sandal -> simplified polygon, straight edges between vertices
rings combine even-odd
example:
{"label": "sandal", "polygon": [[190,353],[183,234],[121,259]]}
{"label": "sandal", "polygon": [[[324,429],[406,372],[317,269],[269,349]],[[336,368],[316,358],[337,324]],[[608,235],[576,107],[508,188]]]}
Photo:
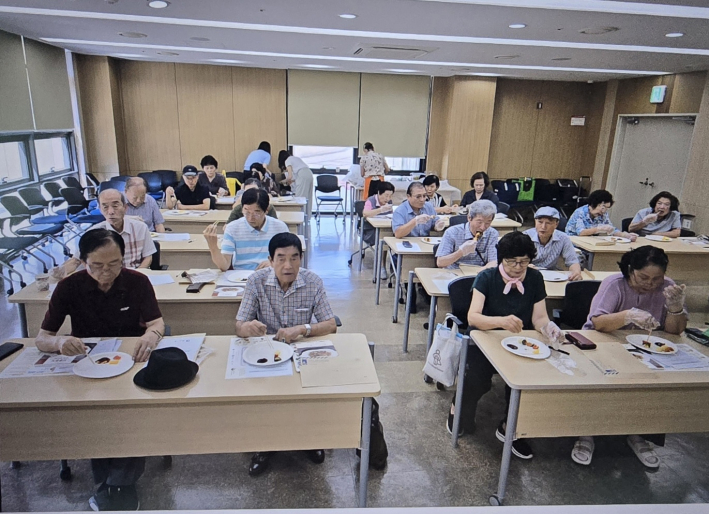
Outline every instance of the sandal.
{"label": "sandal", "polygon": [[574,447],[571,454],[571,457],[573,461],[581,465],[590,465],[595,447],[595,445],[593,437],[581,436],[575,443]]}
{"label": "sandal", "polygon": [[644,466],[653,469],[659,468],[660,463],[660,459],[654,450],[652,444],[640,436],[636,435],[632,435],[627,437],[627,443]]}

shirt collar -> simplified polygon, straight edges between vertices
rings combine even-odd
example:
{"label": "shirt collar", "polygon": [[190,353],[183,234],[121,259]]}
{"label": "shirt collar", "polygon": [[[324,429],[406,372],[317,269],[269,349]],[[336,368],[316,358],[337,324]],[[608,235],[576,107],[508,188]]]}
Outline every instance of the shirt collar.
{"label": "shirt collar", "polygon": [[127,288],[124,277],[126,269],[122,267],[122,269],[118,276],[115,280],[110,289],[105,293],[98,288],[98,282],[94,278],[89,275],[88,270],[81,271],[86,274],[86,279],[89,285],[90,292],[96,291],[106,295],[111,295],[115,294],[120,291],[126,291]]}
{"label": "shirt collar", "polygon": [[[533,242],[541,244],[537,230],[533,227],[527,235],[531,238]],[[560,241],[560,235],[558,230],[554,230],[551,239],[547,243],[554,241]]]}
{"label": "shirt collar", "polygon": [[123,222],[123,231],[119,232],[112,226],[107,219],[105,223],[107,229],[119,233],[121,236],[125,233],[131,235],[135,234],[132,225],[133,220],[126,216],[125,215]]}
{"label": "shirt collar", "polygon": [[[265,234],[267,231],[269,220],[269,216],[267,215],[266,214],[264,223],[261,229],[257,229],[250,225],[246,219],[245,215],[243,218],[244,222],[249,230],[250,231],[257,234]],[[243,209],[242,212],[243,214]]]}

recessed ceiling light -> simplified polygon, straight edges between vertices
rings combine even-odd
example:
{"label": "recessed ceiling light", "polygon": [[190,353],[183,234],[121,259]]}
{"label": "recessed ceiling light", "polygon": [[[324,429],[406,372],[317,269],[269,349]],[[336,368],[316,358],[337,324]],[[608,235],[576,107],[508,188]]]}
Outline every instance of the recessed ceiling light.
{"label": "recessed ceiling light", "polygon": [[142,33],[134,32],[122,32],[118,34],[123,37],[130,38],[138,39],[139,38],[143,38],[147,37],[147,35]]}
{"label": "recessed ceiling light", "polygon": [[235,59],[206,59],[210,62],[216,62],[226,64],[245,64],[249,62],[250,61],[238,61]]}
{"label": "recessed ceiling light", "polygon": [[385,71],[388,71],[398,73],[414,73],[419,72],[419,70],[409,69],[385,69]]}
{"label": "recessed ceiling light", "polygon": [[671,32],[673,33],[669,33],[665,34],[665,37],[672,38],[674,38],[683,37],[685,34],[681,32]]}
{"label": "recessed ceiling light", "polygon": [[550,60],[555,61],[568,61],[572,59],[569,57],[556,57],[558,58],[553,58]]}
{"label": "recessed ceiling light", "polygon": [[151,0],[149,1],[148,2],[148,6],[152,8],[159,9],[168,7],[171,3],[165,0]]}
{"label": "recessed ceiling light", "polygon": [[210,39],[205,37],[190,37],[189,39],[193,41],[205,42],[210,41]]}
{"label": "recessed ceiling light", "polygon": [[589,27],[591,28],[586,28],[579,30],[579,33],[589,35],[598,35],[617,31],[620,29],[617,27]]}
{"label": "recessed ceiling light", "polygon": [[309,68],[318,69],[322,69],[335,68],[334,66],[318,64],[300,64],[302,65],[297,65],[297,66]]}
{"label": "recessed ceiling light", "polygon": [[357,18],[357,15],[348,13],[344,13],[346,14],[340,14],[339,17],[345,19],[353,19]]}
{"label": "recessed ceiling light", "polygon": [[520,57],[520,55],[498,55],[493,57],[496,59],[500,59],[504,60],[515,59]]}
{"label": "recessed ceiling light", "polygon": [[159,55],[168,56],[177,56],[180,54],[176,52],[166,51],[161,51],[156,53]]}
{"label": "recessed ceiling light", "polygon": [[511,24],[510,23],[509,28],[516,29],[526,28],[527,26],[527,25],[522,23],[518,23],[516,24]]}

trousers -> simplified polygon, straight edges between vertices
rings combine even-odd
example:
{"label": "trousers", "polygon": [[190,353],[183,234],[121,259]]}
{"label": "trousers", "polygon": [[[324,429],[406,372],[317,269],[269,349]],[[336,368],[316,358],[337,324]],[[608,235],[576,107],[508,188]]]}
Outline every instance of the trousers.
{"label": "trousers", "polygon": [[110,486],[119,487],[134,485],[143,473],[145,468],[146,457],[130,457],[126,458],[111,458],[91,459],[91,466],[95,484],[105,483]]}

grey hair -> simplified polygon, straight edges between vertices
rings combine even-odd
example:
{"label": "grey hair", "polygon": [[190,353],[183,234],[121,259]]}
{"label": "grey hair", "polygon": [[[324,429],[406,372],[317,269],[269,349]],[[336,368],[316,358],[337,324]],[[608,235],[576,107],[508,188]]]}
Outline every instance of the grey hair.
{"label": "grey hair", "polygon": [[497,212],[497,207],[492,201],[488,200],[481,199],[476,201],[469,205],[468,217],[472,220],[475,216],[479,215],[485,218],[494,217]]}
{"label": "grey hair", "polygon": [[118,190],[114,188],[106,188],[108,189],[104,189],[101,193],[99,193],[98,199],[100,204],[101,198],[101,196],[105,194],[106,193],[115,191],[119,194],[121,201],[124,206],[127,202],[127,201],[124,194],[122,193]]}
{"label": "grey hair", "polygon": [[143,186],[147,187],[146,181],[141,177],[131,177],[126,181],[125,186],[126,191],[132,187]]}

